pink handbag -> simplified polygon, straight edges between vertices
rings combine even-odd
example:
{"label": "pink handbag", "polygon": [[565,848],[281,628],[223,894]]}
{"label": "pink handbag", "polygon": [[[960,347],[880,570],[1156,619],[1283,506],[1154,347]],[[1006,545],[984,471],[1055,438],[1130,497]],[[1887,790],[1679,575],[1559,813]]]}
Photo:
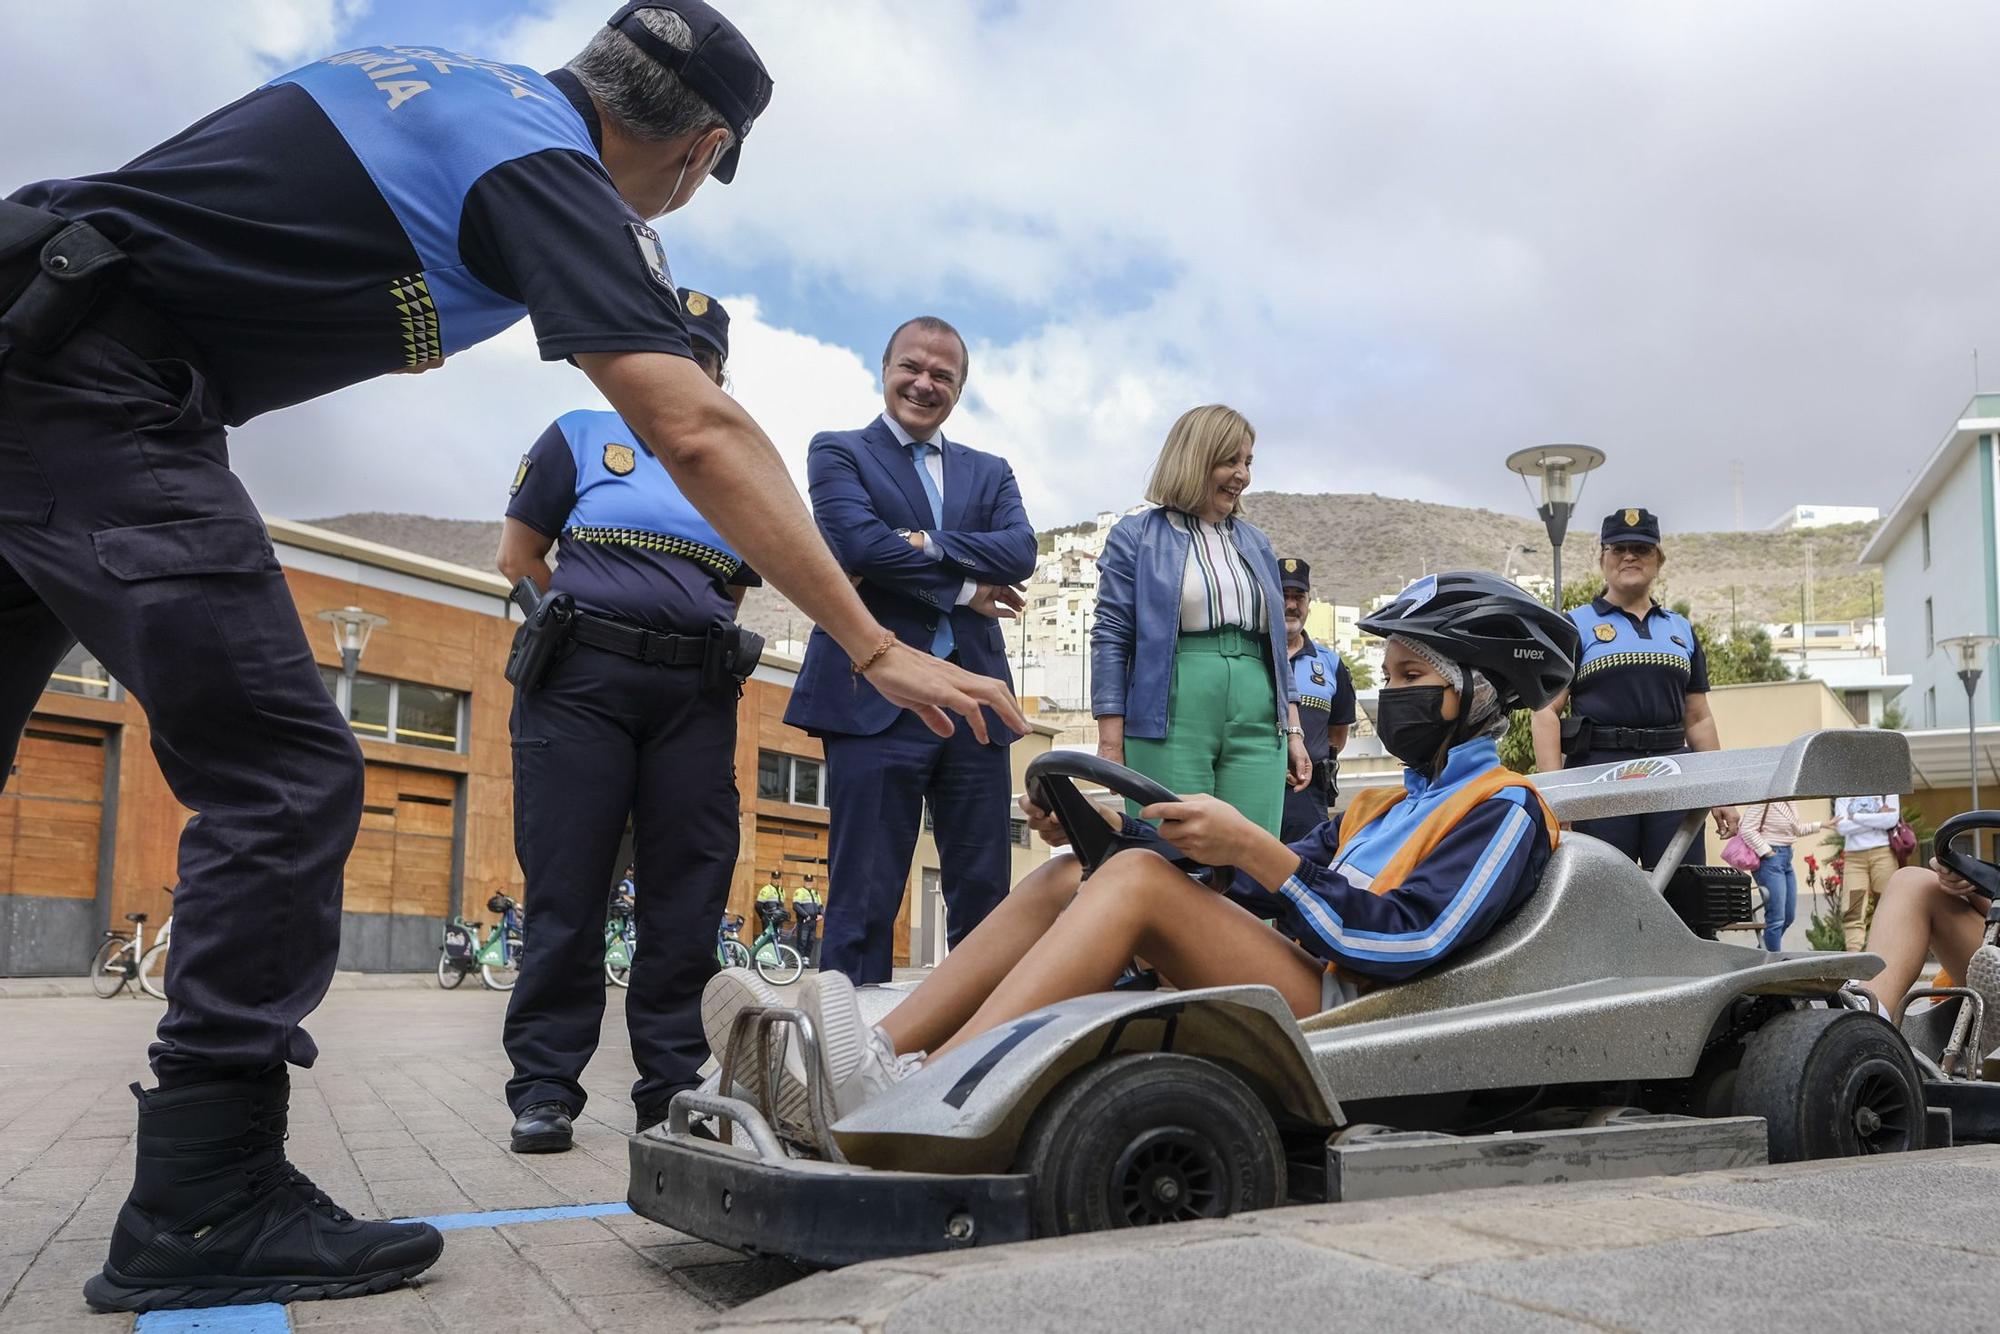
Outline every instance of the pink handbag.
{"label": "pink handbag", "polygon": [[1747,872],[1753,872],[1760,866],[1762,858],[1740,833],[1731,836],[1723,846],[1721,855],[1727,864]]}

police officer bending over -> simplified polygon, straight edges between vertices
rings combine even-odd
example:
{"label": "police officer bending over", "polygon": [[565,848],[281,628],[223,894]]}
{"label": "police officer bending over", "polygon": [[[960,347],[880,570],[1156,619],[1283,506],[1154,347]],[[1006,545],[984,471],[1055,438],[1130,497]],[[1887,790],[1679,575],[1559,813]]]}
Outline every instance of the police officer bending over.
{"label": "police officer bending over", "polygon": [[111,173],[29,185],[0,205],[0,776],[52,668],[79,639],[146,707],[156,754],[176,798],[196,813],[182,833],[168,1007],[151,1054],[159,1086],[139,1094],[136,1180],[86,1297],[97,1308],[131,1310],[354,1295],[392,1288],[436,1261],[443,1239],[428,1225],[353,1220],[285,1160],[289,1062],[310,1066],[317,1051],[300,1024],[322,998],[336,964],[343,866],[360,821],[364,766],[353,734],[328,697],[259,515],[228,467],[224,426],[393,371],[425,369],[529,315],[545,359],[576,361],[722,535],[849,653],[873,689],[948,731],[947,708],[984,735],[983,705],[1013,729],[1026,724],[1002,687],[898,642],[864,607],[819,539],[777,453],[747,415],[695,366],[660,242],[644,220],[686,205],[709,174],[729,181],[771,82],[743,35],[701,0],[635,0],[565,69],[550,74],[426,47],[364,47],[280,76]]}
{"label": "police officer bending over", "polygon": [[1299,716],[1306,751],[1312,763],[1311,778],[1303,788],[1286,790],[1280,837],[1285,842],[1296,841],[1327,820],[1329,809],[1337,794],[1338,755],[1344,747],[1355,719],[1356,699],[1350,673],[1337,650],[1314,643],[1305,632],[1305,620],[1310,604],[1310,565],[1302,559],[1286,558],[1279,561],[1287,651],[1299,692]]}
{"label": "police officer bending over", "polygon": [[[1651,592],[1664,563],[1659,521],[1649,510],[1629,507],[1605,517],[1600,531],[1603,592],[1589,603],[1567,612],[1582,637],[1582,654],[1572,689],[1530,719],[1537,767],[1545,771],[1719,749],[1719,740],[1707,698],[1710,687],[1704,650],[1689,619],[1655,602]],[[1605,840],[1649,869],[1660,860],[1685,814],[1671,811],[1576,822],[1576,830]],[[1736,813],[1730,806],[1714,810],[1716,826],[1725,837],[1735,829]],[[1698,836],[1683,859],[1696,865],[1704,861],[1704,841]],[[1570,718],[1559,716],[1566,699],[1572,706]]]}
{"label": "police officer bending over", "polygon": [[[635,831],[635,864],[646,887],[633,908],[637,936],[625,1012],[639,1078],[633,1089],[638,1131],[664,1120],[671,1094],[695,1084],[707,1052],[698,1010],[701,988],[716,966],[707,931],[726,905],[740,835],[734,761],[738,681],[750,671],[762,643],[731,621],[743,592],[758,580],[687,500],[657,457],[615,412],[578,410],[552,423],[520,462],[497,563],[510,582],[525,579],[561,605],[561,617],[537,616],[521,634],[559,635],[563,644],[537,647],[537,679],[518,679],[512,718],[516,847],[526,879],[527,939],[518,983],[510,998],[503,1042],[515,1072],[507,1084],[514,1152],[566,1151],[587,1096],[579,1079],[598,1042],[605,1001],[601,964],[604,939],[599,889],[613,870],[628,816]],[[680,308],[698,359],[719,386],[727,356],[727,315],[719,300],[683,288]]]}

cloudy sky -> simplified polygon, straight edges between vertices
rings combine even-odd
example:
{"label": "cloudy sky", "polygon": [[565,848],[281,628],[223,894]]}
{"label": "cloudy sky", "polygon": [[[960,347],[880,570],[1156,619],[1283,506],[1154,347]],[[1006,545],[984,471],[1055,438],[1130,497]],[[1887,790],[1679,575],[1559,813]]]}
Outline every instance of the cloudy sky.
{"label": "cloudy sky", "polygon": [[[1499,460],[1523,444],[1580,439],[1610,455],[1583,508],[1649,503],[1676,529],[1731,526],[1730,464],[1741,462],[1751,527],[1794,502],[1890,505],[1972,391],[1975,346],[2000,389],[2000,156],[1991,73],[2000,5],[1964,0],[1897,6],[1869,0],[1518,0],[1229,0],[736,0],[724,6],[764,54],[777,86],[732,187],[713,185],[662,225],[680,280],[724,296],[733,311],[733,388],[798,469],[813,430],[862,424],[880,407],[875,370],[887,329],[919,310],[946,315],[972,340],[970,392],[947,434],[1009,456],[1041,526],[1131,503],[1167,424],[1185,407],[1220,398],[1259,427],[1256,485],[1272,489],[1368,491],[1526,510],[1522,489]],[[614,0],[105,0],[84,24],[64,4],[0,0],[0,187],[111,167],[279,71],[374,40],[428,42],[548,69],[579,48]],[[516,456],[553,415],[597,400],[579,373],[537,361],[525,325],[424,377],[393,377],[252,422],[238,434],[235,463],[268,513],[297,517],[368,508],[481,518],[499,513]]]}

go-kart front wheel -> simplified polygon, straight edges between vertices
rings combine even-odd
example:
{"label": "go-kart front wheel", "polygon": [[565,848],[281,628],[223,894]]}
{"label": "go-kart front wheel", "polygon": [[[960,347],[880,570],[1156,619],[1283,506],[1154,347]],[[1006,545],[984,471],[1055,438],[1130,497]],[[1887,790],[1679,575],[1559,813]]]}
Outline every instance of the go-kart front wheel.
{"label": "go-kart front wheel", "polygon": [[1919,1150],[1925,1147],[1926,1109],[1921,1073],[1905,1040],[1895,1028],[1876,1015],[1844,1009],[1804,1009],[1779,1014],[1756,1031],[1747,1042],[1737,1075],[1733,1099],[1735,1114],[1761,1116],[1767,1121],[1769,1158],[1774,1163]]}
{"label": "go-kart front wheel", "polygon": [[1066,1081],[1038,1111],[1022,1143],[1017,1169],[1031,1174],[1035,1235],[1049,1236],[1221,1216],[1282,1204],[1286,1190],[1286,1161],[1276,1127],[1258,1097],[1236,1076],[1206,1060],[1168,1053],[1130,1053],[1092,1064]]}

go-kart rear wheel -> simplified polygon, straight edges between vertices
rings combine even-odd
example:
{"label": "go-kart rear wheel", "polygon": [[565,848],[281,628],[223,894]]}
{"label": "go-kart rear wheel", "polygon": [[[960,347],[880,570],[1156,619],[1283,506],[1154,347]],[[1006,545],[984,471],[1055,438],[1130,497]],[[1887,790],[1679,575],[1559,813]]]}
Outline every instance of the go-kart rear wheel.
{"label": "go-kart rear wheel", "polygon": [[1737,1075],[1733,1101],[1735,1114],[1762,1116],[1767,1122],[1772,1163],[1919,1150],[1925,1146],[1926,1115],[1921,1074],[1908,1046],[1896,1029],[1878,1016],[1852,1010],[1798,1009],[1775,1016],[1749,1037]]}
{"label": "go-kart rear wheel", "polygon": [[1271,1117],[1255,1094],[1236,1076],[1206,1060],[1166,1053],[1131,1053],[1095,1063],[1074,1075],[1041,1106],[1022,1143],[1017,1169],[1032,1174],[1035,1235],[1050,1236],[1225,1215],[1275,1206],[1285,1199],[1286,1169],[1283,1147]]}

